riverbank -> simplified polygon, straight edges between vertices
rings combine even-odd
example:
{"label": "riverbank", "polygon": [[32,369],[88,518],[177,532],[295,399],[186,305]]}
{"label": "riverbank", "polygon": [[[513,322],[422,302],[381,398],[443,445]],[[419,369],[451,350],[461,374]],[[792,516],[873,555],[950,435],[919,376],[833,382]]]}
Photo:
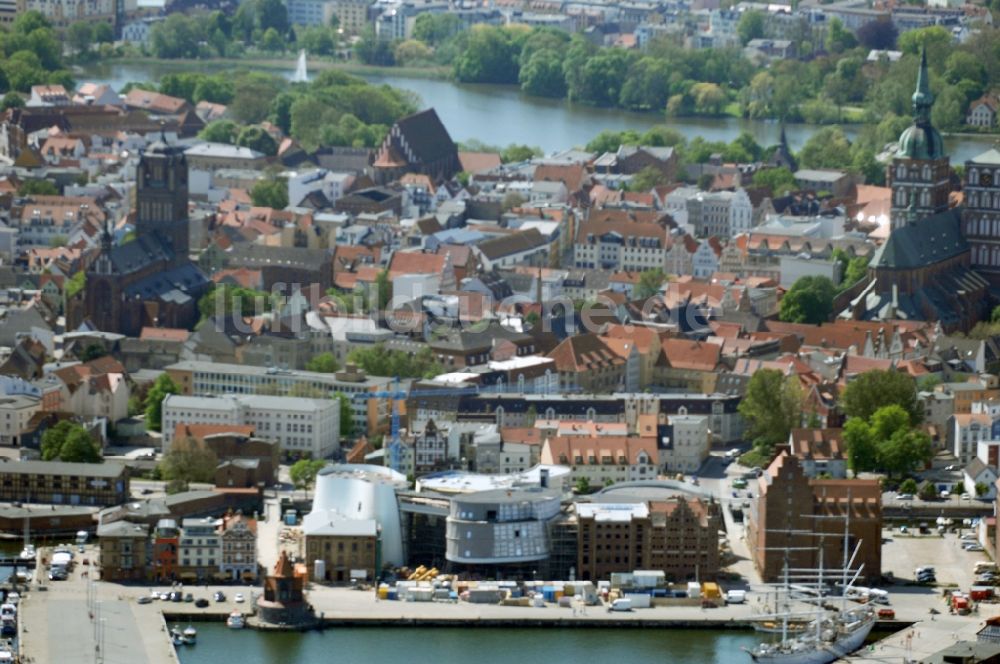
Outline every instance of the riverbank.
{"label": "riverbank", "polygon": [[[124,57],[111,60],[103,64],[112,64],[119,63],[126,66],[145,66],[166,69],[176,69],[178,73],[191,71],[220,70],[232,68],[241,69],[258,69],[286,73],[294,71],[297,63],[297,57],[289,55],[289,57],[255,58],[169,59],[146,57]],[[310,73],[326,70],[336,70],[360,76],[400,76],[419,79],[451,80],[451,68],[442,66],[426,67],[392,67],[369,65],[357,62],[316,58],[307,58],[307,68]],[[93,63],[86,63],[78,66],[83,72]]]}

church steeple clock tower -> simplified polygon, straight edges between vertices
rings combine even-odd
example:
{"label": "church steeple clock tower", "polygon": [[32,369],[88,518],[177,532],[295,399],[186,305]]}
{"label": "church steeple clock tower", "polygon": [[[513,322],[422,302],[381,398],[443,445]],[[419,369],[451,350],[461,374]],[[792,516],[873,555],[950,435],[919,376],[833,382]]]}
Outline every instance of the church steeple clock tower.
{"label": "church steeple clock tower", "polygon": [[167,144],[165,137],[154,143],[142,153],[138,168],[135,224],[137,237],[158,233],[173,250],[175,260],[187,260],[189,249],[188,186],[188,173],[186,159],[182,147]]}
{"label": "church steeple clock tower", "polygon": [[950,188],[950,167],[941,136],[931,122],[931,114],[934,98],[930,85],[926,53],[923,48],[916,85],[916,89],[912,97],[913,113],[913,123],[900,136],[897,154],[889,168],[888,179],[892,190],[891,213],[892,229],[907,223],[911,202],[918,217],[925,217],[948,209]]}

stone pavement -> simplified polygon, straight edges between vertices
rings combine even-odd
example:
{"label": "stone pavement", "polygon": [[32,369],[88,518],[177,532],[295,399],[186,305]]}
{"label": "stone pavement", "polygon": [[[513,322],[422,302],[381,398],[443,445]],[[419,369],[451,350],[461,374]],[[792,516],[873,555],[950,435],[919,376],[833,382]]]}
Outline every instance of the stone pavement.
{"label": "stone pavement", "polygon": [[[91,610],[88,605],[88,583],[83,574],[88,568],[78,564],[68,580],[59,582],[45,582],[47,591],[33,589],[23,595],[19,613],[19,646],[23,661],[34,663],[85,664],[177,664],[178,660],[165,629],[160,611],[146,611],[116,585],[99,583],[94,584],[97,609]],[[99,635],[95,625],[99,621],[104,635]],[[103,643],[103,652],[97,647]]]}

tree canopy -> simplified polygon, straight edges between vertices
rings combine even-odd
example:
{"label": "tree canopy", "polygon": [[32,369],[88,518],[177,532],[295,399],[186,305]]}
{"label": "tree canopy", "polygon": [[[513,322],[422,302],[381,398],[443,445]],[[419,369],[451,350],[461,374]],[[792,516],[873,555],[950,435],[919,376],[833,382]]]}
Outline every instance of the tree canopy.
{"label": "tree canopy", "polygon": [[817,324],[830,320],[836,290],[830,279],[822,276],[807,276],[799,278],[785,294],[780,303],[780,320],[787,322]]}
{"label": "tree canopy", "polygon": [[162,402],[167,395],[179,393],[179,388],[174,382],[168,374],[164,373],[158,376],[146,396],[145,412],[146,426],[149,431],[161,431],[162,423]]}
{"label": "tree canopy", "polygon": [[847,416],[869,420],[875,412],[884,407],[895,405],[901,407],[915,426],[923,421],[923,412],[917,398],[915,381],[907,374],[890,369],[868,371],[850,380],[841,395],[840,407]]}
{"label": "tree canopy", "polygon": [[324,373],[333,373],[341,369],[339,364],[332,352],[325,352],[314,356],[306,362],[305,369],[309,371]]}
{"label": "tree canopy", "polygon": [[350,353],[349,360],[355,363],[371,375],[405,378],[429,378],[442,373],[442,367],[437,361],[429,347],[424,347],[412,354],[405,351],[388,349],[382,344],[377,344],[369,348],[357,348]]}
{"label": "tree canopy", "polygon": [[739,411],[748,424],[748,437],[754,441],[755,446],[764,446],[768,447],[787,442],[792,429],[801,425],[803,396],[796,377],[786,377],[779,371],[772,369],[762,369],[755,372],[748,383],[746,393],[739,406]]}
{"label": "tree canopy", "polygon": [[84,427],[68,420],[63,420],[44,432],[41,441],[41,450],[43,461],[56,460],[66,462],[91,463],[99,463],[103,461],[102,451],[99,442],[91,436]]}
{"label": "tree canopy", "polygon": [[325,467],[327,462],[321,459],[314,460],[310,459],[300,459],[293,464],[289,469],[289,475],[295,488],[302,489],[305,493],[315,483],[316,475]]}
{"label": "tree canopy", "polygon": [[218,456],[204,444],[192,438],[180,438],[173,441],[170,449],[161,460],[159,464],[160,473],[163,478],[171,482],[182,483],[185,489],[190,482],[214,482],[216,469],[218,465]]}

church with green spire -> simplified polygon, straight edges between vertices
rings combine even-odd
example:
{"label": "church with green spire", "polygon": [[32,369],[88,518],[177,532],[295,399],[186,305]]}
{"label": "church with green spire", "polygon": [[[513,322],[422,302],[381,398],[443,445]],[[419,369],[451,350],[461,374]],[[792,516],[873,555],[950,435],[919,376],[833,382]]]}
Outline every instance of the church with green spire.
{"label": "church with green spire", "polygon": [[973,266],[970,243],[965,233],[961,209],[950,207],[951,183],[950,163],[940,134],[930,121],[934,98],[931,91],[926,55],[923,51],[913,97],[913,122],[900,136],[897,153],[888,168],[888,180],[892,192],[889,236],[876,252],[869,266],[867,283],[842,313],[841,317],[865,320],[887,320],[891,319],[939,321],[944,331],[968,330],[986,315],[989,305],[989,282]]}

